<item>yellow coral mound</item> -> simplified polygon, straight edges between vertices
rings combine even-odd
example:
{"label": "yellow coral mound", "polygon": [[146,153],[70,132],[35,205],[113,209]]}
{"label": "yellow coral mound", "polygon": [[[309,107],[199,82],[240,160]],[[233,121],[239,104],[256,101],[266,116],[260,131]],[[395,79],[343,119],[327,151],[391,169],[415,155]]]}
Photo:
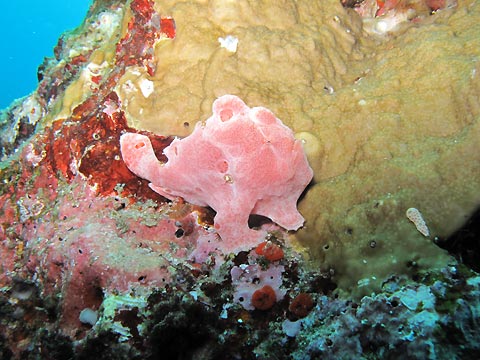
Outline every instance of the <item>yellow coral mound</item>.
{"label": "yellow coral mound", "polygon": [[[339,1],[303,1],[194,0],[188,1],[157,1],[155,7],[161,15],[174,17],[178,33],[174,40],[160,42],[155,50],[157,73],[151,78],[143,68],[130,68],[115,88],[132,126],[162,134],[184,136],[190,133],[197,121],[207,119],[214,99],[227,93],[242,97],[249,106],[264,106],[270,109],[304,141],[310,163],[315,172],[314,182],[298,206],[307,221],[305,227],[296,234],[296,238],[323,268],[333,268],[339,286],[360,295],[377,289],[385,277],[392,273],[411,273],[445,264],[449,257],[432,242],[435,236],[446,237],[459,226],[480,202],[480,151],[480,65],[480,5],[473,0],[460,1],[456,9],[442,10],[427,18],[402,28],[402,32],[377,39],[365,33],[361,18],[352,10],[343,8]],[[413,207],[420,210],[432,235],[429,239],[419,233],[404,212]],[[225,43],[227,38],[238,42],[234,47]]]}

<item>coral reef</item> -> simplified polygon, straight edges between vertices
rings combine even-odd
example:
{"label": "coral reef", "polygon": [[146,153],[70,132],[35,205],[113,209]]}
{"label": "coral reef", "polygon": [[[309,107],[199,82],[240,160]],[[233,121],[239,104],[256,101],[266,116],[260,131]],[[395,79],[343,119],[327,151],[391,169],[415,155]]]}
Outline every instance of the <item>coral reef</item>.
{"label": "coral reef", "polygon": [[[399,358],[477,359],[480,355],[478,330],[480,297],[478,234],[480,109],[479,99],[480,5],[473,0],[443,1],[253,1],[95,0],[82,26],[60,38],[52,59],[47,57],[38,70],[39,85],[36,91],[0,113],[0,358],[5,359],[88,359],[94,356],[104,359],[278,359]],[[216,183],[208,177],[203,184],[208,191],[192,191],[202,174],[217,159],[249,166],[245,171],[221,173],[222,185],[232,188],[245,173],[242,192],[214,201]],[[222,125],[259,118],[267,122],[259,138],[256,124],[247,135],[236,128],[220,146]],[[134,139],[150,150],[147,166],[137,166],[144,158],[125,144]],[[182,144],[188,143],[197,158],[180,172]],[[213,123],[213,146],[202,152],[197,145]],[[178,162],[168,184],[148,174],[162,171]],[[255,152],[264,139],[281,147],[269,153]],[[236,238],[247,231],[256,235],[255,241]],[[230,105],[242,114],[222,113]],[[220,229],[228,223],[237,224],[224,234]],[[242,139],[251,153],[235,145]],[[280,161],[285,171],[271,172]],[[277,214],[291,214],[289,222]],[[183,185],[180,194],[172,185]],[[239,206],[248,197],[250,206]],[[223,150],[223,158],[211,152]],[[251,190],[260,183],[262,191]]]}
{"label": "coral reef", "polygon": [[[383,293],[372,296],[366,296],[358,303],[346,303],[341,300],[333,300],[324,296],[319,299],[316,309],[306,319],[302,320],[302,328],[296,337],[296,341],[303,346],[292,354],[292,359],[310,359],[318,357],[323,359],[354,358],[397,358],[406,357],[414,359],[448,359],[454,357],[473,359],[479,356],[480,351],[474,329],[469,325],[478,321],[478,312],[479,276],[473,277],[467,280],[460,275],[461,269],[454,266],[444,270],[441,280],[427,279],[430,285],[416,284],[406,285],[405,279],[392,278],[383,283]],[[453,336],[458,343],[445,344],[445,336]],[[462,298],[456,291],[462,289]]]}
{"label": "coral reef", "polygon": [[[459,1],[457,5],[431,12],[422,0],[408,3],[420,3],[417,21],[406,21],[394,32],[370,35],[365,30],[365,19],[352,9],[342,7],[341,2],[284,2],[266,5],[246,1],[239,3],[158,1],[155,5],[159,12],[173,17],[177,25],[176,41],[163,43],[154,50],[159,66],[153,78],[134,67],[127,69],[115,88],[130,126],[160,134],[169,134],[183,137],[191,133],[196,123],[209,118],[213,101],[223,94],[236,94],[250,106],[263,106],[269,109],[289,127],[304,144],[310,164],[314,171],[314,183],[299,204],[299,209],[306,220],[305,226],[296,235],[299,245],[307,248],[324,269],[335,268],[337,280],[341,286],[362,296],[380,288],[381,279],[393,272],[412,273],[407,264],[414,260],[421,268],[441,267],[449,258],[431,242],[421,236],[404,215],[408,208],[417,208],[422,214],[431,235],[429,239],[446,238],[458,228],[479,204],[478,191],[480,180],[475,165],[478,161],[478,78],[479,36],[477,26],[480,10],[475,1]],[[226,50],[217,39],[234,36],[238,41],[235,52]],[[140,85],[147,79],[155,91],[145,98]]]}

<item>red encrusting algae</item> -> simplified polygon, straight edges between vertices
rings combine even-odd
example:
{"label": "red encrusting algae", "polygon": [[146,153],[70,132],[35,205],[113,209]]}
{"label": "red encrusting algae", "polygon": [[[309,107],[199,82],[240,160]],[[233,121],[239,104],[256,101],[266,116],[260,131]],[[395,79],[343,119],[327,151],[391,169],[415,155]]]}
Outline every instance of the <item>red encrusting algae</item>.
{"label": "red encrusting algae", "polygon": [[278,245],[270,241],[265,241],[258,245],[255,249],[255,253],[258,255],[262,256],[266,259],[271,262],[280,260],[284,257],[284,253],[281,247]]}

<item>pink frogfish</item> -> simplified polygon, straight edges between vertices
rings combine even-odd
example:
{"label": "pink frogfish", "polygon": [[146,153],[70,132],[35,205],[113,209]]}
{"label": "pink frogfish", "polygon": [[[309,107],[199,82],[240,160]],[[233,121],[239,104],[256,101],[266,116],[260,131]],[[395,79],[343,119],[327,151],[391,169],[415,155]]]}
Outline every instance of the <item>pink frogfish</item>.
{"label": "pink frogfish", "polygon": [[148,137],[135,133],[125,133],[120,137],[121,152],[123,159],[129,170],[138,176],[150,181],[150,186],[154,191],[171,200],[180,197],[186,201],[199,206],[210,206],[216,213],[214,220],[214,227],[220,237],[217,248],[224,253],[236,252],[249,249],[260,243],[264,234],[248,227],[248,221],[251,214],[263,215],[287,230],[296,230],[303,225],[304,219],[297,209],[298,198],[312,179],[313,175],[300,141],[295,139],[293,132],[286,126],[269,110],[263,107],[249,108],[238,96],[224,95],[213,102],[213,114],[205,123],[199,122],[192,133],[183,139],[176,138],[163,152],[169,161],[163,163],[158,160]]}

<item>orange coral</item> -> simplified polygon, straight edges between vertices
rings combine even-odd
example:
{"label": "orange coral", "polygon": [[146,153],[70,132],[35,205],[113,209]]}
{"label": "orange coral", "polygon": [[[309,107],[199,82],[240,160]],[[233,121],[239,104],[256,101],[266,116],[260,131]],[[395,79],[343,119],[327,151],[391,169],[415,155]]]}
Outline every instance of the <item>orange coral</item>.
{"label": "orange coral", "polygon": [[262,256],[271,262],[280,260],[284,257],[284,253],[281,247],[276,244],[275,244],[270,241],[265,241],[257,246],[255,250],[256,254]]}
{"label": "orange coral", "polygon": [[310,294],[305,293],[301,293],[296,296],[292,302],[289,307],[289,311],[297,317],[299,318],[303,318],[308,315],[308,314],[312,308],[313,308],[314,304],[313,300]]}
{"label": "orange coral", "polygon": [[266,285],[261,288],[255,291],[252,296],[251,302],[254,307],[259,310],[267,310],[273,307],[276,301],[276,296],[275,292],[271,286]]}

